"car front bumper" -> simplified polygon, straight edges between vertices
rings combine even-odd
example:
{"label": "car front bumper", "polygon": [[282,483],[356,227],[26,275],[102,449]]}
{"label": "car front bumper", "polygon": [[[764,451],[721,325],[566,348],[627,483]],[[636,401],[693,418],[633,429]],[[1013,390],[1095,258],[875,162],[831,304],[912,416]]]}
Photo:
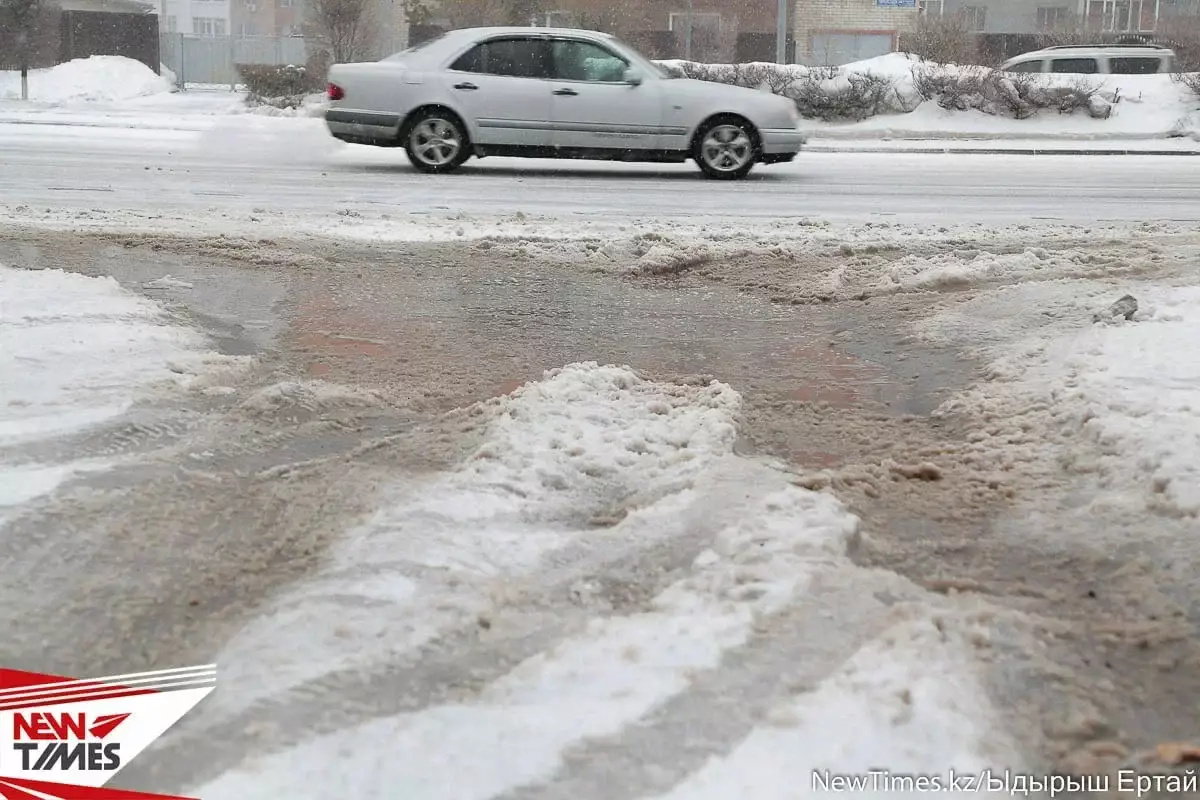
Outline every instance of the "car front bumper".
{"label": "car front bumper", "polygon": [[767,155],[797,154],[807,140],[807,136],[800,130],[792,128],[784,129],[760,129],[762,152]]}

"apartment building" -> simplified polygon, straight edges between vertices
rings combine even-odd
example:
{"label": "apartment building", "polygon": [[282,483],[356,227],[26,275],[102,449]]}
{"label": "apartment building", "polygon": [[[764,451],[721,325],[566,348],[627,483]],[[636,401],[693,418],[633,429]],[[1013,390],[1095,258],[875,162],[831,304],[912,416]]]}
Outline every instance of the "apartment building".
{"label": "apartment building", "polygon": [[161,32],[202,35],[207,36],[225,36],[230,34],[232,29],[231,4],[234,0],[158,0],[157,5]]}
{"label": "apartment building", "polygon": [[1133,34],[1154,32],[1157,28],[1161,0],[927,0],[933,13],[963,13],[971,29],[980,33],[1013,34],[1030,34],[1075,31],[1115,34]]}

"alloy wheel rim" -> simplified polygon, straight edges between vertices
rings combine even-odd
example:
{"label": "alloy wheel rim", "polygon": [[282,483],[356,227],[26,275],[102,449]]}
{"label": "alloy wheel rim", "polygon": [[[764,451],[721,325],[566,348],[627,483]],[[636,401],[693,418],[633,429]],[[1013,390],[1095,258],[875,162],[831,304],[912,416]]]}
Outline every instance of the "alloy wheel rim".
{"label": "alloy wheel rim", "polygon": [[415,127],[410,138],[413,149],[418,158],[425,163],[432,166],[442,166],[451,162],[458,154],[462,146],[461,136],[456,126],[447,120],[440,118],[425,119]]}
{"label": "alloy wheel rim", "polygon": [[735,125],[726,124],[715,127],[705,135],[701,148],[702,156],[709,167],[720,172],[733,172],[743,168],[753,155],[753,144],[746,131]]}

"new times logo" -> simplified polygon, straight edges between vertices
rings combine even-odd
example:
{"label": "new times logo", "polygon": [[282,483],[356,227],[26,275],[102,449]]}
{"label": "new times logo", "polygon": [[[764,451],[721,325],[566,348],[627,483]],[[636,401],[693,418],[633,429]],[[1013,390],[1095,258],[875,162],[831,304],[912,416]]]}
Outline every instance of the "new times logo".
{"label": "new times logo", "polygon": [[81,679],[0,668],[0,799],[14,800],[193,800],[174,796],[105,788],[106,784],[132,760],[184,716],[215,688],[215,666],[210,665],[88,679]]}

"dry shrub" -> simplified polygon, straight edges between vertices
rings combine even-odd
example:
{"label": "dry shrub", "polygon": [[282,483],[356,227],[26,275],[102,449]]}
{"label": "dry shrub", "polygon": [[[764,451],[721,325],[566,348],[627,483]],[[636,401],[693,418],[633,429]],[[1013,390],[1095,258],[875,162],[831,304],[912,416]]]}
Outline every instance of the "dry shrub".
{"label": "dry shrub", "polygon": [[818,67],[812,68],[764,63],[738,64],[709,64],[687,61],[659,64],[674,77],[695,79],[766,90],[791,99],[803,117],[829,121],[860,121],[879,114],[911,111],[913,106],[900,95],[891,79],[867,73],[844,73],[839,67]]}
{"label": "dry shrub", "polygon": [[1082,77],[1071,86],[1054,86],[1031,73],[1010,73],[984,68],[958,70],[941,67],[923,67],[913,70],[914,86],[918,95],[925,100],[935,101],[940,107],[950,110],[974,109],[984,113],[1023,119],[1031,117],[1041,110],[1055,110],[1064,115],[1082,109],[1095,118],[1107,119],[1111,112],[1111,103],[1099,94],[1101,88]]}
{"label": "dry shrub", "polygon": [[906,37],[907,50],[925,60],[941,64],[978,64],[980,56],[977,36],[969,28],[965,14],[960,13],[933,15],[923,14],[911,36]]}
{"label": "dry shrub", "polygon": [[304,66],[286,65],[238,64],[236,67],[247,90],[246,102],[250,105],[266,105],[278,108],[297,108],[301,106],[306,96],[319,91],[324,84],[324,73],[311,71]]}

